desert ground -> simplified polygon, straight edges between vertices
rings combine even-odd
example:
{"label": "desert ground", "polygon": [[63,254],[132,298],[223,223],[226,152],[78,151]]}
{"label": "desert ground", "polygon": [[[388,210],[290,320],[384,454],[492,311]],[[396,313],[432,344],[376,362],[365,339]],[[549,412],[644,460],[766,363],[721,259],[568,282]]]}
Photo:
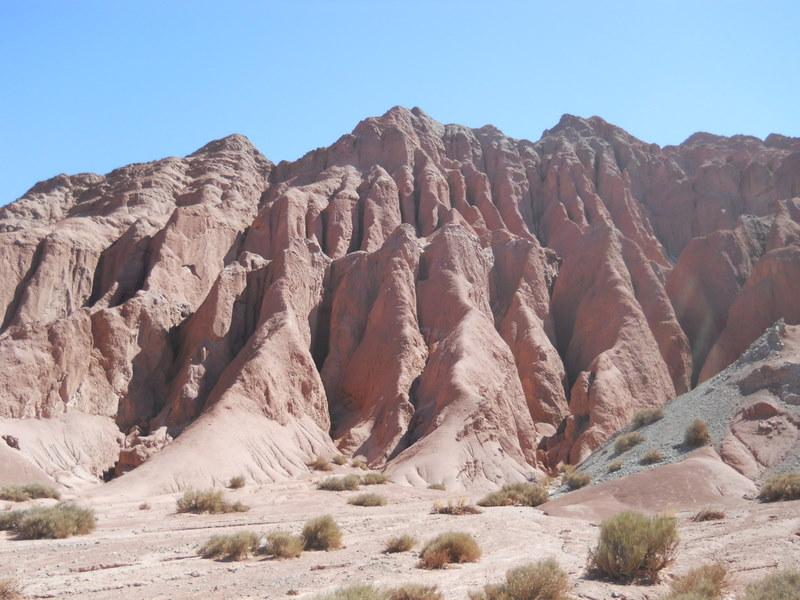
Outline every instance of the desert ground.
{"label": "desert ground", "polygon": [[[522,507],[483,508],[481,514],[457,516],[432,514],[433,503],[464,497],[444,491],[413,488],[389,483],[367,488],[387,497],[388,506],[370,508],[347,505],[347,499],[359,492],[333,492],[316,490],[316,482],[328,474],[316,474],[299,481],[261,485],[249,484],[238,490],[226,490],[226,497],[249,504],[249,512],[219,515],[176,514],[177,493],[147,498],[100,496],[101,488],[74,500],[97,511],[97,529],[89,535],[59,540],[16,540],[4,533],[0,539],[0,577],[15,577],[30,598],[144,599],[221,598],[229,599],[310,598],[352,583],[370,583],[380,586],[414,582],[437,585],[447,599],[466,598],[469,591],[502,579],[506,569],[548,556],[556,559],[570,574],[575,598],[591,600],[618,598],[633,600],[658,599],[667,589],[671,578],[701,564],[720,560],[731,574],[731,599],[744,585],[778,567],[800,564],[800,501],[764,504],[754,500],[725,500],[724,520],[696,523],[691,520],[694,511],[677,511],[681,540],[676,562],[665,571],[658,586],[618,585],[593,579],[586,574],[587,555],[599,535],[596,520],[548,516],[548,503],[537,508]],[[307,518],[331,514],[343,530],[344,548],[333,551],[308,551],[296,559],[278,560],[254,557],[238,563],[199,558],[197,550],[211,535],[246,530],[265,533],[282,528],[298,534]],[[449,530],[471,532],[484,552],[479,562],[452,566],[444,570],[427,570],[417,567],[419,545],[435,535]],[[409,533],[421,543],[411,552],[385,555],[382,551],[387,537]],[[42,500],[16,504],[14,508],[51,502]],[[337,467],[334,474],[353,472],[350,467]],[[466,497],[476,502],[478,494]],[[150,509],[139,508],[145,501]]]}

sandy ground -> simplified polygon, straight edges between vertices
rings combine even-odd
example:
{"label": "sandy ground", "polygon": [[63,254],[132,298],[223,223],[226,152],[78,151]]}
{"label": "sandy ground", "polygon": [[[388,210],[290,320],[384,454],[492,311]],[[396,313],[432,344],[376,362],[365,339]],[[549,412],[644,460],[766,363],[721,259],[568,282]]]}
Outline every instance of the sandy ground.
{"label": "sandy ground", "polygon": [[[416,489],[390,484],[368,487],[390,499],[386,507],[368,508],[347,505],[346,500],[357,492],[326,492],[313,489],[317,476],[305,480],[260,486],[250,485],[226,495],[251,505],[250,512],[227,515],[192,515],[175,513],[176,494],[146,499],[152,508],[139,511],[142,500],[101,497],[95,494],[79,501],[96,509],[99,527],[91,535],[61,540],[20,541],[0,532],[0,577],[16,577],[31,598],[150,598],[309,598],[342,585],[359,582],[390,586],[413,581],[438,585],[447,598],[466,598],[467,591],[501,579],[508,568],[539,558],[555,557],[571,575],[575,598],[602,600],[607,598],[656,599],[666,590],[669,578],[701,563],[719,560],[727,564],[733,576],[732,599],[744,584],[776,567],[800,564],[800,501],[766,505],[743,500],[728,509],[725,521],[691,523],[689,513],[679,513],[681,540],[678,560],[667,572],[660,586],[618,586],[586,578],[584,571],[588,550],[594,545],[599,530],[589,521],[548,516],[538,509],[511,507],[485,509],[481,515],[451,516],[430,514],[434,501],[454,497],[446,492]],[[217,562],[197,557],[197,549],[210,535],[246,529],[264,533],[280,528],[299,532],[305,520],[323,514],[332,514],[343,529],[345,548],[329,552],[306,552],[299,559],[278,561],[258,557],[242,562]],[[473,532],[484,551],[481,561],[432,572],[417,567],[417,552],[387,555],[381,553],[386,538],[408,532],[423,541],[449,529]]]}

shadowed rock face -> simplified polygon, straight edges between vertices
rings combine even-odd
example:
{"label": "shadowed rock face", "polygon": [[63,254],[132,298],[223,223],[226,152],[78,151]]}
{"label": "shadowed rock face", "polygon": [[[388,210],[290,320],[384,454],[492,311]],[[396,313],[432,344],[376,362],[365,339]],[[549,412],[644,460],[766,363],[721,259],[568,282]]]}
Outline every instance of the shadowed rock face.
{"label": "shadowed rock face", "polygon": [[[38,184],[17,202],[0,209],[0,316],[0,417],[62,418],[67,412],[105,417],[126,434],[135,425],[144,435],[163,426],[176,439],[124,477],[170,488],[228,477],[247,469],[255,480],[293,476],[312,454],[339,451],[365,455],[372,464],[388,463],[397,480],[489,484],[580,460],[626,423],[637,408],[661,405],[730,364],[776,318],[800,322],[797,299],[800,289],[800,141],[780,136],[759,139],[696,134],[679,146],[662,148],[644,143],[601,119],[566,116],[537,142],[510,139],[491,126],[475,129],[438,123],[417,109],[394,108],[381,117],[367,119],[331,146],[313,151],[295,162],[270,163],[241,135],[212,142],[190,156],[124,167],[106,175],[60,176]],[[106,451],[96,450],[92,469],[110,468]],[[187,460],[198,464],[177,476]]]}

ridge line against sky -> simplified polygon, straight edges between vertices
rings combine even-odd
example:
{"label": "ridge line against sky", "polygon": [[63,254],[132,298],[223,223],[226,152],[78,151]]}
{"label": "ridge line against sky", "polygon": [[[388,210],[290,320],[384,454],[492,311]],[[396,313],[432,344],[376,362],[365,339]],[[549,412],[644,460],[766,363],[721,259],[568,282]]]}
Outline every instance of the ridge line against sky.
{"label": "ridge line against sky", "polygon": [[394,105],[418,106],[437,121],[477,127],[490,123],[511,137],[535,140],[565,113],[586,117],[597,115],[647,142],[676,145],[696,131],[764,137],[771,132],[800,137],[800,35],[800,3],[780,1],[753,4],[744,2],[566,2],[556,6],[537,2],[495,1],[488,11],[484,3],[445,1],[234,2],[222,9],[210,1],[128,4],[78,0],[73,3],[34,0],[0,2],[0,82],[0,205],[13,201],[37,182],[63,172],[107,172],[122,165],[191,153],[211,140],[233,133],[245,134],[271,161],[292,160],[315,148],[328,146],[366,117],[380,115]]}

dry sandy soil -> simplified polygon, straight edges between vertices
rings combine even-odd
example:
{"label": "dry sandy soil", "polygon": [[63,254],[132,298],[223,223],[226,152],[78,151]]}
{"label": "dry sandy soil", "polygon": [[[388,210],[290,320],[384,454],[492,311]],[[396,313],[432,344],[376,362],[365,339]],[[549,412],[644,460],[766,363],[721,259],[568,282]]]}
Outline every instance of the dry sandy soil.
{"label": "dry sandy soil", "polygon": [[[733,577],[732,599],[744,584],[776,567],[800,564],[800,501],[768,504],[743,499],[726,502],[726,520],[694,524],[689,511],[678,513],[681,535],[678,561],[668,569],[660,586],[620,586],[589,579],[584,572],[587,554],[599,535],[596,524],[586,520],[548,516],[540,509],[515,507],[487,508],[480,515],[452,516],[430,514],[434,501],[455,497],[443,491],[417,489],[390,484],[367,488],[386,495],[390,503],[386,507],[366,508],[348,505],[345,500],[357,492],[327,492],[314,489],[320,474],[306,479],[283,484],[253,485],[226,494],[251,506],[250,512],[227,515],[192,515],[175,513],[176,494],[148,498],[150,510],[139,510],[142,498],[103,497],[96,493],[77,500],[96,509],[99,527],[91,535],[61,540],[19,541],[0,533],[0,577],[16,577],[31,598],[261,598],[310,598],[343,585],[359,582],[390,586],[412,581],[438,585],[447,598],[466,598],[467,591],[500,579],[508,568],[539,558],[554,557],[567,569],[574,584],[573,596],[588,599],[624,598],[638,600],[658,598],[666,590],[670,578],[704,562],[719,560],[727,565]],[[248,529],[263,533],[280,528],[299,532],[305,519],[327,513],[333,515],[343,530],[345,547],[333,552],[306,552],[298,559],[280,561],[256,558],[241,562],[217,562],[197,557],[197,549],[210,535]],[[481,561],[434,572],[417,568],[417,552],[387,555],[381,553],[387,537],[408,532],[423,542],[437,533],[457,529],[474,533],[484,551]]]}

